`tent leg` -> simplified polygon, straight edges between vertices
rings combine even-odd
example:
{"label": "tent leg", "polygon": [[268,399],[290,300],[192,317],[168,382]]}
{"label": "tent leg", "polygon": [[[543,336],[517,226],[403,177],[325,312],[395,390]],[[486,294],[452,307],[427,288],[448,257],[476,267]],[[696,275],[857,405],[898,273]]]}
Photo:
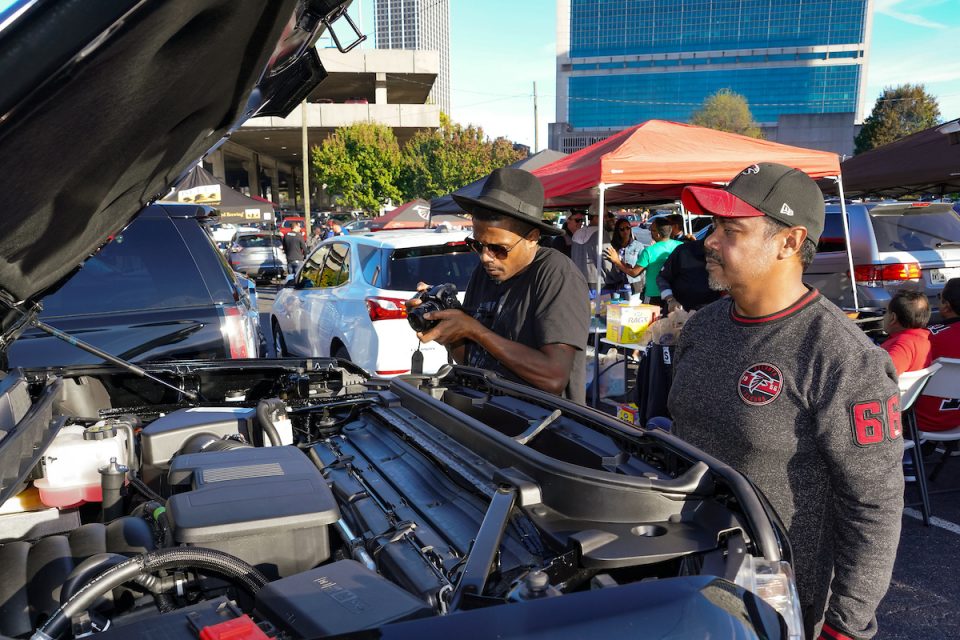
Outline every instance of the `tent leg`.
{"label": "tent leg", "polygon": [[598,202],[597,213],[598,217],[597,240],[597,259],[596,266],[597,270],[596,293],[596,307],[597,329],[593,332],[594,344],[594,378],[592,386],[592,404],[593,408],[599,408],[599,385],[600,375],[599,366],[600,332],[601,320],[599,311],[600,305],[600,295],[603,283],[603,276],[601,267],[603,259],[603,235],[605,219],[605,191],[608,186],[601,182],[598,186]]}
{"label": "tent leg", "polygon": [[682,203],[680,201],[679,206],[681,214],[683,229],[683,235],[692,235],[692,220],[690,220],[689,215]]}
{"label": "tent leg", "polygon": [[846,249],[853,298],[853,302],[855,310],[859,311],[860,307],[858,298],[855,271],[850,243],[850,236],[849,225],[845,203],[845,197],[842,179],[842,175],[838,175],[836,178],[838,184],[838,188],[841,206],[842,219],[845,237]]}

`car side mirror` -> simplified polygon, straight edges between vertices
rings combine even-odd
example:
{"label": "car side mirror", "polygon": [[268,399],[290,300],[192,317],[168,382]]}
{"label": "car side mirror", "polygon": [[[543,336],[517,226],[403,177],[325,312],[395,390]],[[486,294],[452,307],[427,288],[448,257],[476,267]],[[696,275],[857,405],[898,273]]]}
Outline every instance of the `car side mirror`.
{"label": "car side mirror", "polygon": [[284,282],[283,287],[288,288],[293,288],[295,285],[295,274],[290,274],[286,276]]}

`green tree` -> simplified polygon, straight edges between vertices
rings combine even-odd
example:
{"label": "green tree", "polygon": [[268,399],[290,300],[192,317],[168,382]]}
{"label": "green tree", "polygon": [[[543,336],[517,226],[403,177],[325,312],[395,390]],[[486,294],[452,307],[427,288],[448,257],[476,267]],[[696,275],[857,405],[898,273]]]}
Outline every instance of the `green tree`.
{"label": "green tree", "polygon": [[762,132],[753,118],[747,101],[745,97],[728,89],[722,89],[706,98],[700,109],[694,112],[690,120],[691,124],[746,136],[753,138],[762,138]]}
{"label": "green tree", "polygon": [[922,84],[915,85],[905,84],[897,87],[887,87],[877,99],[870,115],[865,121],[855,140],[855,154],[859,154],[939,124],[940,120],[940,112],[936,98],[927,92]]}
{"label": "green tree", "polygon": [[313,173],[317,184],[325,183],[330,192],[341,196],[342,202],[348,206],[375,212],[387,199],[399,200],[402,194],[397,185],[402,163],[400,147],[391,128],[385,125],[369,123],[358,123],[339,128],[319,146],[314,146],[311,152]]}
{"label": "green tree", "polygon": [[427,199],[447,194],[480,178],[494,170],[522,159],[523,153],[515,150],[508,140],[501,138],[491,141],[485,135],[482,128],[469,125],[465,127],[452,121],[446,114],[440,113],[440,129],[417,132],[404,148],[400,185],[406,199],[417,197]]}

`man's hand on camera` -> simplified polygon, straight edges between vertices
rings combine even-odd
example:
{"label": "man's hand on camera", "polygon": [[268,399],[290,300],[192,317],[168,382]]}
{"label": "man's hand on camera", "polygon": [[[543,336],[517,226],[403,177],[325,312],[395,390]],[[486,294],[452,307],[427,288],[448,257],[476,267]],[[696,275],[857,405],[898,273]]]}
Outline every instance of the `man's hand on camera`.
{"label": "man's hand on camera", "polygon": [[458,309],[446,309],[428,313],[423,316],[427,320],[439,320],[439,324],[427,332],[418,332],[417,337],[424,343],[434,341],[444,346],[459,344],[466,340],[475,340],[478,333],[487,330],[481,323],[469,315]]}
{"label": "man's hand on camera", "polygon": [[[404,301],[404,304],[408,312],[423,303],[423,301],[419,296]],[[430,289],[431,285],[421,281],[417,285],[416,289],[419,294]]]}

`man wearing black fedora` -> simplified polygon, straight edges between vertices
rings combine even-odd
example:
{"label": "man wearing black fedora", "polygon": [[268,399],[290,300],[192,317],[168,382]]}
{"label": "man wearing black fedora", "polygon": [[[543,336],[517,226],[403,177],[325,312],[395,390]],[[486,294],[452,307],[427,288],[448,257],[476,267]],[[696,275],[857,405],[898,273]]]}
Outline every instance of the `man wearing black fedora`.
{"label": "man wearing black fedora", "polygon": [[560,230],[542,220],[544,192],[538,179],[526,171],[510,168],[493,171],[477,198],[453,195],[456,202],[473,217],[473,235],[466,242],[480,257],[480,268],[475,269],[466,291],[463,311],[452,309],[425,314],[425,319],[441,321],[436,327],[417,336],[424,342],[435,341],[445,346],[457,363],[492,370],[506,377],[582,403],[585,399],[585,352],[590,320],[589,298],[586,282],[571,260],[556,250],[538,246],[540,234],[558,235]]}

